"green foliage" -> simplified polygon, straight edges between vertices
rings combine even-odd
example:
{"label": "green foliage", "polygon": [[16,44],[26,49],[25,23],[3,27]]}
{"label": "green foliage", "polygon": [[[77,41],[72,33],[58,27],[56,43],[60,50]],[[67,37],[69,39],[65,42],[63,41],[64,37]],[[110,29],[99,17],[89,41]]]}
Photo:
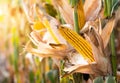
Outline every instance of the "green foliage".
{"label": "green foliage", "polygon": [[80,1],[78,0],[69,0],[70,3],[72,7],[76,6],[76,4]]}
{"label": "green foliage", "polygon": [[109,75],[106,79],[105,83],[116,83],[115,77],[110,76]]}
{"label": "green foliage", "polygon": [[115,41],[114,30],[111,35],[110,42],[111,47],[111,51],[112,55],[111,60],[112,67],[113,75],[116,76],[117,70],[117,66],[116,61],[117,63],[116,59],[117,60],[116,56],[115,47]]}
{"label": "green foliage", "polygon": [[50,15],[54,17],[56,17],[57,13],[57,12],[53,6],[53,5],[47,3],[46,2],[44,6],[46,11],[46,12]]}
{"label": "green foliage", "polygon": [[13,27],[12,30],[12,34],[13,32],[12,37],[13,35],[12,40],[13,40],[12,43],[13,41],[14,51],[14,55],[13,53],[14,57],[14,67],[17,74],[18,70],[18,63],[19,51],[19,45],[18,41],[19,43],[19,38],[17,32],[16,27]]}
{"label": "green foliage", "polygon": [[29,79],[30,83],[35,83],[34,78],[34,73],[35,72],[31,71],[29,73]]}
{"label": "green foliage", "polygon": [[107,76],[105,79],[105,82],[103,78],[104,77],[98,77],[94,79],[93,83],[116,83],[115,77],[111,76]]}
{"label": "green foliage", "polygon": [[98,78],[94,79],[93,83],[104,83],[103,77],[96,77]]}
{"label": "green foliage", "polygon": [[47,74],[47,78],[49,79],[51,83],[59,83],[59,77],[58,70],[50,70]]}
{"label": "green foliage", "polygon": [[51,3],[51,0],[44,0],[48,3]]}
{"label": "green foliage", "polygon": [[104,9],[105,7],[104,14],[107,18],[108,17],[112,16],[112,14],[117,5],[119,0],[104,0]]}
{"label": "green foliage", "polygon": [[78,33],[79,33],[79,27],[78,18],[77,9],[74,9],[74,28],[75,26],[74,30]]}

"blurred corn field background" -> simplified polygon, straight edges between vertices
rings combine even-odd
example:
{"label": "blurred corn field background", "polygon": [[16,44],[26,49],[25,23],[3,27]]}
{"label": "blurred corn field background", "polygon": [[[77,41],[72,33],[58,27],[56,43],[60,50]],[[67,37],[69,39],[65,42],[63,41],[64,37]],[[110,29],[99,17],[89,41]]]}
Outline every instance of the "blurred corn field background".
{"label": "blurred corn field background", "polygon": [[0,0],[0,83],[120,83],[120,9],[119,4],[120,6],[120,0]]}

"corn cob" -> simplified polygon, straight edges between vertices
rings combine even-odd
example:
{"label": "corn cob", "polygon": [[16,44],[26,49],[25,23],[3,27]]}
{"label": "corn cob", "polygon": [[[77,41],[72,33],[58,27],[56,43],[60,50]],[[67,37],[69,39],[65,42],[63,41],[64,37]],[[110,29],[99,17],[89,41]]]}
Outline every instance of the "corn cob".
{"label": "corn cob", "polygon": [[60,26],[58,29],[61,35],[75,48],[85,59],[86,60],[89,62],[94,62],[95,61],[92,53],[92,49],[89,43],[79,35],[75,32],[70,29],[66,28],[67,27]]}

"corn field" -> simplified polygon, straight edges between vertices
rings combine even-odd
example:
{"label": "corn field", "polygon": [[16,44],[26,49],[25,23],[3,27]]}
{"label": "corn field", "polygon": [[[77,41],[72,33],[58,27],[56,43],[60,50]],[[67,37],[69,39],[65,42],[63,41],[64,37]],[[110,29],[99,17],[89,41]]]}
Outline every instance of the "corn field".
{"label": "corn field", "polygon": [[120,83],[120,0],[0,0],[0,83]]}

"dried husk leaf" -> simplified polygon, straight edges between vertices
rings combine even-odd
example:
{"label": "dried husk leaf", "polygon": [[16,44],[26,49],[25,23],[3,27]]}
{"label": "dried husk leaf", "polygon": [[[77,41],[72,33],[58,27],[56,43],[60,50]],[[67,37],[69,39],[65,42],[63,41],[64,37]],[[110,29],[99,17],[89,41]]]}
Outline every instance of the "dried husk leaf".
{"label": "dried husk leaf", "polygon": [[60,59],[65,57],[67,52],[66,49],[66,45],[58,44],[49,44],[51,45],[47,44],[47,40],[46,42],[42,40],[42,39],[39,34],[40,33],[38,33],[34,31],[32,33],[31,31],[30,38],[35,45],[37,46],[37,49],[27,46],[26,46],[25,50],[26,50],[33,54],[43,57],[47,57],[60,58]]}
{"label": "dried husk leaf", "polygon": [[111,74],[111,68],[109,60],[109,56],[106,56],[104,52],[103,43],[104,42],[100,34],[99,35],[97,31],[93,29],[94,31],[93,35],[94,33],[97,40],[95,41],[98,41],[98,45],[97,46],[91,41],[89,37],[85,35],[85,38],[88,40],[92,47],[93,53],[94,59],[95,57],[95,61],[97,64],[98,65],[91,67],[94,68],[94,72],[96,72],[96,74],[101,75],[107,75]]}
{"label": "dried husk leaf", "polygon": [[[79,64],[77,65],[71,66],[67,68],[68,67],[64,68],[65,73],[66,71],[68,75],[69,74],[76,72],[85,73],[89,74],[87,73],[92,74],[94,74],[93,70],[92,70],[90,65],[92,64],[81,65]],[[94,62],[93,64],[95,64]]]}
{"label": "dried husk leaf", "polygon": [[102,7],[102,3],[101,0],[90,0],[92,1],[88,0],[85,0],[84,6],[84,10],[86,18],[86,21],[91,20],[92,21],[96,19],[97,18]]}
{"label": "dried husk leaf", "polygon": [[47,19],[43,21],[44,25],[47,29],[54,40],[58,45],[60,42],[54,33],[53,29],[52,29],[48,20]]}
{"label": "dried husk leaf", "polygon": [[[72,51],[74,52],[71,51],[68,56],[69,62],[71,63],[67,63],[66,61],[64,71],[68,73],[65,75],[65,76],[72,73],[76,72],[85,73],[93,74],[94,73],[91,68],[90,65],[92,65],[88,63],[87,60],[84,59],[79,53],[75,51],[76,52]],[[92,62],[93,66],[95,63],[96,62]]]}
{"label": "dried husk leaf", "polygon": [[[65,56],[66,52],[63,50],[58,50],[60,51],[48,48],[43,48],[43,49],[42,51],[40,47],[40,49],[28,48],[26,49],[24,50],[26,50],[33,54],[34,55],[35,55],[39,56],[43,58],[48,57],[50,57],[58,59],[63,59]],[[61,54],[61,52],[62,52],[62,53]],[[57,54],[57,55],[56,56],[56,54]]]}
{"label": "dried husk leaf", "polygon": [[[52,30],[54,34],[58,39],[61,44],[66,44],[67,46],[67,43],[65,39],[60,35],[58,29],[57,28],[60,24],[57,20],[51,17],[50,17],[49,21],[51,30]],[[72,29],[71,25],[65,25],[71,27]]]}
{"label": "dried husk leaf", "polygon": [[55,6],[57,10],[59,10],[63,18],[67,24],[69,24],[73,25],[73,10],[68,2],[68,0],[52,0],[53,5]]}
{"label": "dried husk leaf", "polygon": [[109,41],[111,33],[112,33],[115,23],[115,18],[113,18],[109,20],[103,29],[102,32],[101,36],[104,42],[104,47],[105,49]]}

